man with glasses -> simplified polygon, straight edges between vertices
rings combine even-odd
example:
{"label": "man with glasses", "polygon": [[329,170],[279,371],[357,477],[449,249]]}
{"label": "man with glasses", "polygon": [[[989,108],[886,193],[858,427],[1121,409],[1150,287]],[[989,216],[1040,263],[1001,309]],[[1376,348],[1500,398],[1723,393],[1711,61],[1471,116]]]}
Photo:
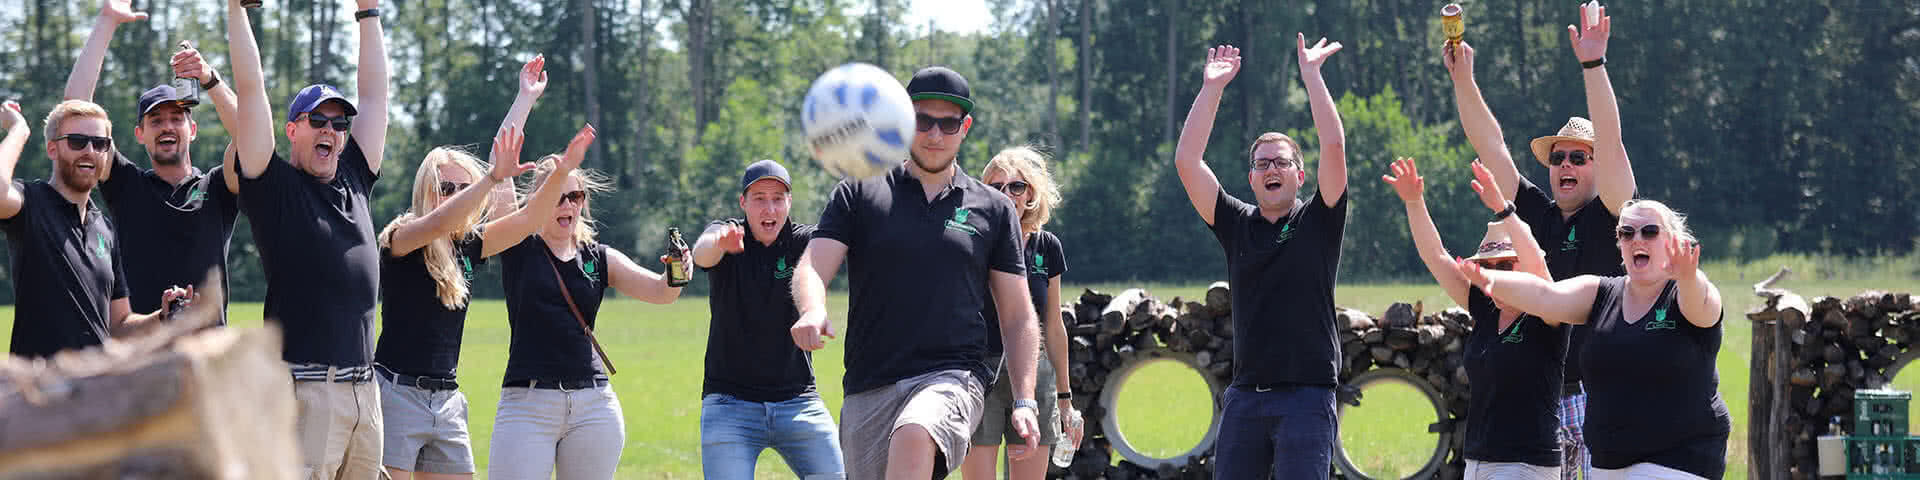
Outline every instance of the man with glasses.
{"label": "man with glasses", "polygon": [[[17,103],[9,101],[0,107],[0,126],[7,134],[0,141],[0,185],[7,187],[0,199],[0,226],[6,233],[15,298],[14,317],[9,352],[25,357],[48,357],[60,351],[99,345],[112,335],[161,316],[157,313],[133,314],[121,265],[122,256],[113,225],[89,199],[113,150],[110,120],[105,110],[89,101],[69,100],[58,104],[45,120],[46,152],[53,164],[52,180],[15,181],[12,175],[31,133]],[[184,292],[171,289],[162,303]]]}
{"label": "man with glasses", "polygon": [[[191,92],[178,92],[169,84],[160,84],[139,95],[134,132],[152,168],[143,169],[116,150],[109,165],[101,171],[100,187],[109,213],[121,236],[132,241],[124,243],[128,287],[135,311],[159,310],[161,293],[171,287],[193,285],[205,281],[210,271],[217,271],[222,293],[226,291],[226,258],[233,227],[240,208],[235,197],[238,179],[231,165],[232,155],[222,155],[224,164],[203,172],[192,164],[191,147],[198,134],[198,124],[193,120],[191,108],[200,103]],[[120,24],[145,19],[146,13],[132,11],[127,0],[108,0],[103,6],[90,35],[68,79],[65,98],[92,101],[112,35]],[[172,74],[198,83],[225,125],[237,115],[237,98],[196,49],[188,47],[171,58]],[[225,324],[225,299],[223,295],[216,323]]]}
{"label": "man with glasses", "polygon": [[[1530,150],[1551,176],[1546,190],[1520,175],[1504,139],[1501,128],[1483,97],[1473,74],[1475,51],[1467,42],[1443,49],[1443,63],[1450,72],[1463,129],[1475,150],[1515,207],[1515,214],[1528,224],[1545,249],[1549,270],[1556,281],[1583,275],[1618,276],[1626,274],[1613,233],[1622,207],[1636,194],[1636,182],[1622,139],[1618,106],[1604,65],[1611,20],[1587,19],[1582,7],[1581,35],[1574,35],[1573,50],[1581,65],[1589,111],[1596,121],[1574,116],[1554,135],[1537,138],[1530,143]],[[1563,458],[1562,479],[1588,478],[1590,467],[1582,426],[1585,419],[1586,394],[1582,385],[1582,352],[1589,326],[1567,328],[1570,336],[1560,403],[1560,438]]]}
{"label": "man with glasses", "polygon": [[1227,391],[1216,458],[1215,478],[1328,478],[1335,430],[1334,390],[1339,372],[1340,348],[1334,325],[1333,294],[1347,213],[1344,128],[1320,70],[1324,61],[1343,47],[1323,39],[1310,48],[1301,34],[1296,49],[1321,149],[1317,170],[1318,191],[1307,199],[1297,198],[1306,178],[1303,154],[1294,139],[1277,132],[1262,133],[1250,147],[1247,180],[1257,204],[1249,204],[1228,194],[1202,159],[1224,89],[1240,69],[1240,50],[1226,44],[1209,50],[1203,69],[1203,85],[1189,113],[1175,151],[1177,172],[1192,204],[1225,251],[1233,300],[1233,380]]}
{"label": "man with glasses", "polygon": [[300,412],[297,424],[306,478],[378,478],[382,476],[382,420],[378,390],[372,379],[374,313],[378,289],[379,253],[368,203],[382,163],[388,118],[388,70],[377,0],[358,0],[353,19],[359,31],[358,102],[351,101],[332,85],[311,85],[299,91],[292,99],[283,129],[291,147],[285,160],[277,152],[259,50],[241,0],[229,0],[227,25],[234,70],[233,87],[239,95],[239,121],[233,125],[242,209],[247,213],[267,278],[266,318],[284,328],[284,359],[290,367]]}
{"label": "man with glasses", "polygon": [[986,386],[994,382],[995,368],[987,362],[994,328],[981,313],[989,301],[999,309],[998,331],[1008,348],[1009,370],[1015,393],[1013,422],[1032,453],[1037,445],[1037,404],[1033,398],[1037,356],[1037,322],[1026,281],[1019,216],[1008,198],[962,172],[955,159],[970,126],[973,105],[967,80],[946,67],[928,67],[917,72],[906,87],[915,106],[918,132],[910,145],[911,158],[880,176],[842,181],[833,191],[813,237],[797,265],[792,285],[799,318],[789,330],[797,347],[817,351],[834,332],[827,319],[825,287],[844,260],[850,260],[848,329],[855,332],[848,340],[840,436],[849,479],[941,478],[960,467],[982,413]]}

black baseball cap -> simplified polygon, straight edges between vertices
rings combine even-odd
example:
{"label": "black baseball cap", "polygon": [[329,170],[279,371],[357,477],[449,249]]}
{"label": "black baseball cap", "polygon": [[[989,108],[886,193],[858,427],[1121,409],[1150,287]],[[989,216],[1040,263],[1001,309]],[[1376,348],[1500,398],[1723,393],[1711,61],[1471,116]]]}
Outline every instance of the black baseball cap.
{"label": "black baseball cap", "polygon": [[162,84],[145,91],[139,96],[136,112],[138,113],[137,118],[142,118],[153,109],[161,105],[170,104],[176,105],[183,109],[188,109],[199,104],[198,99],[190,98],[182,98],[172,86],[167,84]]}
{"label": "black baseball cap", "polygon": [[970,97],[970,88],[966,78],[944,66],[933,66],[924,68],[915,73],[906,88],[912,100],[932,99],[945,100],[956,104],[968,115],[974,108],[974,104]]}
{"label": "black baseball cap", "polygon": [[784,186],[791,190],[789,173],[783,166],[772,160],[760,160],[748,166],[741,182],[741,190],[743,194],[754,183],[760,180],[770,178],[778,181]]}

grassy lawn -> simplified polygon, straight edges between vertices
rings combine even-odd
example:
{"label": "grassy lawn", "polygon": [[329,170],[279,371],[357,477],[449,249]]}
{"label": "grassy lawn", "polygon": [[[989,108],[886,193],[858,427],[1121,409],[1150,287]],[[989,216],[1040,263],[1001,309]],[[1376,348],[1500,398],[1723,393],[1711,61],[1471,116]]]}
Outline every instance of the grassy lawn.
{"label": "grassy lawn", "polygon": [[[613,382],[624,409],[627,431],[619,478],[700,478],[698,403],[708,326],[706,298],[687,297],[672,305],[660,306],[625,300],[607,302],[600,316],[599,337],[622,372]],[[1920,257],[1873,263],[1783,256],[1743,265],[1713,264],[1707,268],[1726,298],[1725,337],[1719,360],[1720,389],[1733,414],[1734,430],[1729,447],[1729,478],[1745,478],[1748,355],[1751,329],[1743,314],[1759,301],[1749,287],[1784,264],[1796,269],[1797,275],[1782,285],[1803,295],[1850,295],[1870,288],[1920,291]],[[1123,391],[1120,402],[1121,428],[1145,450],[1168,454],[1187,450],[1204,432],[1207,407],[1200,376],[1170,365],[1143,369]],[[1410,389],[1384,385],[1368,389],[1366,407],[1350,410],[1341,435],[1351,454],[1371,472],[1410,472],[1418,468],[1434,438],[1425,432],[1431,408]],[[470,397],[473,450],[484,472],[510,333],[501,301],[477,301],[467,327],[461,365],[462,390]],[[1396,302],[1423,300],[1434,307],[1452,304],[1434,284],[1342,285],[1336,293],[1339,304],[1377,313]],[[842,396],[842,340],[835,340],[814,357],[822,395],[836,416]],[[1150,292],[1165,301],[1177,296],[1199,298],[1205,285],[1147,285]],[[763,479],[792,476],[776,454],[763,454],[758,470]],[[235,304],[230,315],[240,327],[259,325],[260,305]],[[1897,387],[1910,390],[1920,386],[1920,374],[1909,373],[1896,378]],[[0,335],[11,335],[12,307],[0,307]],[[1086,285],[1070,285],[1064,292],[1071,302]],[[833,311],[844,314],[845,296],[831,299]],[[1121,285],[1099,285],[1090,287],[1117,291]]]}

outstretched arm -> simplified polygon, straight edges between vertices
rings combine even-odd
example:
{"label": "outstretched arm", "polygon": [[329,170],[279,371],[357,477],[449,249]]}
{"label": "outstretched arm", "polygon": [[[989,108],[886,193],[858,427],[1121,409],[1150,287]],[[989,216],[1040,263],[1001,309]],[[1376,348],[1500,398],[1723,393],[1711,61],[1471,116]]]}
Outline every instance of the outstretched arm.
{"label": "outstretched arm", "polygon": [[1519,173],[1511,153],[1504,140],[1502,129],[1482,95],[1474,73],[1475,50],[1469,43],[1462,41],[1456,46],[1443,48],[1443,61],[1450,74],[1461,124],[1466,136],[1478,156],[1492,173],[1493,183],[1504,195],[1504,200],[1512,201],[1517,193]]}
{"label": "outstretched arm", "polygon": [[240,174],[246,178],[257,178],[268,168],[275,146],[273,123],[263,78],[263,70],[258,47],[245,8],[240,5],[240,0],[229,0],[227,22],[230,53],[233,67],[232,88],[238,96],[238,121],[225,124],[232,135]]}
{"label": "outstretched arm", "polygon": [[814,238],[809,243],[795,267],[791,281],[792,295],[800,316],[790,330],[796,346],[806,351],[814,351],[825,347],[825,338],[836,338],[835,332],[827,316],[826,289],[845,258],[848,248],[846,244],[829,238]]}
{"label": "outstretched arm", "polygon": [[[1634,174],[1622,138],[1622,127],[1617,101],[1604,64],[1593,68],[1583,68],[1583,77],[1588,105],[1595,132],[1595,179],[1598,196],[1611,213],[1618,216],[1626,202],[1634,196],[1636,189]],[[1568,26],[1569,37],[1576,55],[1581,62],[1604,61],[1611,29],[1610,17],[1605,15],[1605,7],[1599,7],[1597,18],[1590,18],[1586,9],[1582,7],[1582,23],[1578,26]]]}
{"label": "outstretched arm", "polygon": [[67,80],[64,92],[64,98],[92,101],[111,39],[120,24],[148,19],[148,13],[133,11],[129,0],[107,0],[103,4],[84,46]]}
{"label": "outstretched arm", "polygon": [[[493,256],[519,243],[538,230],[540,226],[552,220],[553,211],[557,208],[571,173],[579,166],[587,150],[595,140],[596,130],[590,125],[585,125],[570,142],[566,151],[556,162],[555,168],[535,190],[520,208],[505,216],[486,224],[482,228],[482,257]],[[495,162],[514,162],[518,160],[499,158]]]}
{"label": "outstretched arm", "polygon": [[525,138],[518,130],[510,126],[502,129],[494,141],[490,171],[476,183],[456,193],[430,212],[394,226],[388,231],[385,240],[393,257],[403,257],[429,244],[435,239],[452,235],[464,226],[472,225],[473,220],[485,205],[495,186],[508,183],[514,178],[534,168],[533,164],[519,163],[520,150]]}
{"label": "outstretched arm", "polygon": [[1206,63],[1203,68],[1203,85],[1188,113],[1174,152],[1177,173],[1194,209],[1208,225],[1214,224],[1214,211],[1221,186],[1216,176],[1205,163],[1203,155],[1206,148],[1225,86],[1237,75],[1241,64],[1240,50],[1227,44],[1208,50]]}
{"label": "outstretched arm", "polygon": [[736,254],[744,251],[744,227],[730,223],[718,223],[708,227],[696,241],[691,250],[694,265],[704,268],[710,268],[716,265],[728,254]]}
{"label": "outstretched arm", "polygon": [[1344,126],[1339,116],[1333,99],[1321,73],[1321,67],[1328,57],[1342,49],[1340,42],[1329,43],[1322,37],[1317,44],[1310,48],[1306,44],[1304,34],[1298,34],[1298,54],[1302,78],[1306,86],[1320,148],[1319,164],[1317,169],[1319,194],[1325,205],[1330,207],[1338,204],[1344,194],[1347,184],[1347,173],[1344,146]]}
{"label": "outstretched arm", "polygon": [[1583,275],[1554,283],[1530,273],[1482,269],[1477,263],[1460,259],[1455,266],[1473,284],[1478,286],[1488,295],[1521,311],[1533,314],[1553,323],[1572,324],[1584,324],[1591,310],[1602,278],[1592,275]]}
{"label": "outstretched arm", "polygon": [[1416,161],[1410,158],[1399,158],[1391,166],[1391,175],[1382,175],[1382,180],[1391,186],[1404,204],[1411,234],[1416,245],[1419,257],[1446,293],[1457,305],[1464,306],[1468,304],[1469,285],[1465,279],[1454,267],[1451,257],[1446,250],[1424,201],[1424,178],[1418,174]]}
{"label": "outstretched arm", "polygon": [[[359,54],[357,84],[359,98],[356,104],[359,118],[353,122],[352,135],[363,151],[368,164],[369,171],[378,173],[382,164],[389,118],[388,111],[389,95],[388,60],[379,16],[357,20],[359,32]],[[356,0],[359,11],[379,8],[379,0]]]}
{"label": "outstretched arm", "polygon": [[1682,313],[1691,323],[1700,328],[1711,328],[1721,320],[1723,304],[1720,292],[1704,271],[1698,269],[1701,253],[1699,243],[1682,241],[1675,235],[1667,235],[1667,248],[1669,256],[1667,271],[1676,282],[1677,292],[1676,298]]}
{"label": "outstretched arm", "polygon": [[31,129],[22,114],[20,105],[13,101],[6,101],[0,108],[0,130],[5,130],[5,137],[0,139],[0,188],[5,188],[0,194],[0,219],[10,219],[17,215],[24,204],[24,192],[13,183],[14,170],[31,133]]}
{"label": "outstretched arm", "polygon": [[[665,275],[640,266],[623,253],[614,248],[607,248],[607,254],[610,274],[608,283],[623,295],[654,304],[670,304],[676,300],[684,288],[670,286]],[[662,255],[659,260],[664,264],[668,262],[668,257]],[[682,263],[691,260],[687,258],[681,258]]]}

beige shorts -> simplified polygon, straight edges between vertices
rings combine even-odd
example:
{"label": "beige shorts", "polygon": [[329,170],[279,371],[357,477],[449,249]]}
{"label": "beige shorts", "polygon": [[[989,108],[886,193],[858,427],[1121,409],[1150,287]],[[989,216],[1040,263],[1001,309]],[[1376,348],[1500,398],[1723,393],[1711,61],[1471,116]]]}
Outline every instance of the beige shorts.
{"label": "beige shorts", "polygon": [[969,448],[969,439],[982,414],[984,388],[972,374],[963,370],[943,370],[904,379],[893,384],[846,396],[842,404],[840,434],[848,478],[854,480],[885,478],[891,437],[896,430],[907,425],[919,425],[931,434],[938,448],[934,477],[941,478],[957,470]]}
{"label": "beige shorts", "polygon": [[375,382],[345,383],[317,381],[295,381],[294,391],[298,407],[297,430],[304,480],[337,479],[356,480],[389,478],[382,464],[383,449],[381,399]]}

